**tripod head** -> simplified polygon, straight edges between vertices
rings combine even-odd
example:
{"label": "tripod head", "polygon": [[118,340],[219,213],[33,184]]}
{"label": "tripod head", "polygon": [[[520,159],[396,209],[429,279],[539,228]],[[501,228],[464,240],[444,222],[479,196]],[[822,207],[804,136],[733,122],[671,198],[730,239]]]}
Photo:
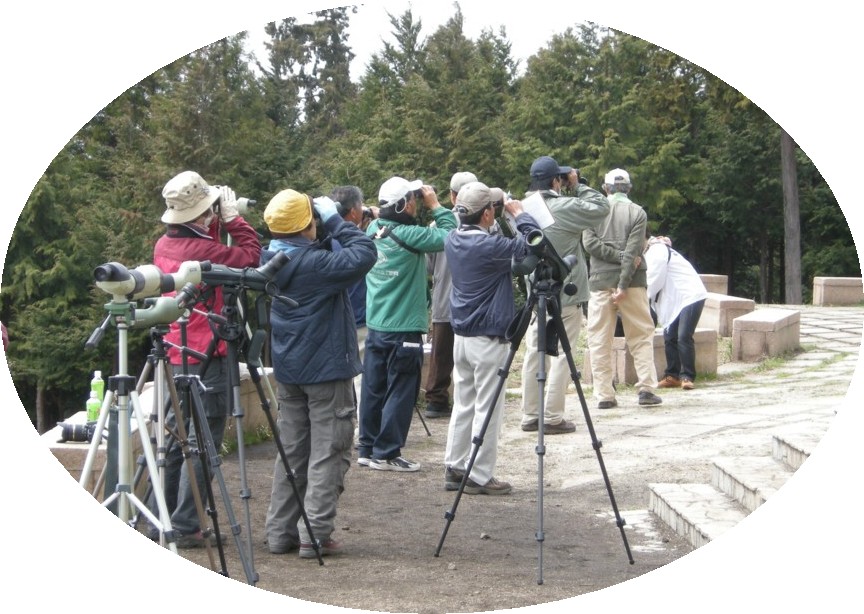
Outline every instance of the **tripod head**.
{"label": "tripod head", "polygon": [[[559,255],[544,233],[540,230],[532,230],[526,237],[529,255],[520,262],[513,261],[512,266],[513,272],[522,275],[533,275],[534,286],[543,281],[559,284],[563,283],[578,259],[576,255],[570,255],[563,258]],[[564,290],[566,294],[571,295],[575,294],[577,288],[572,284],[567,284]]]}

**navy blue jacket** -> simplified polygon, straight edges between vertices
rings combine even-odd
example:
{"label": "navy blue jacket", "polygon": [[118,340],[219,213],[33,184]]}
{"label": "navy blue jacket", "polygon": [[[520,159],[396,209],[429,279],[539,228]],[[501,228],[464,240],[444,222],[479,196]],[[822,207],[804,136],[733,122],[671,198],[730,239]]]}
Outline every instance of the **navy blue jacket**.
{"label": "navy blue jacket", "polygon": [[373,241],[354,225],[343,220],[338,216],[334,216],[325,223],[326,230],[343,248],[334,252],[318,242],[298,237],[272,241],[269,250],[262,251],[262,264],[270,260],[277,250],[285,252],[290,259],[277,273],[274,279],[279,294],[298,302],[297,308],[274,299],[271,304],[271,352],[275,379],[285,384],[311,384],[350,379],[363,371],[358,348],[354,315],[347,290],[363,278],[376,262],[377,254]]}
{"label": "navy blue jacket", "polygon": [[517,227],[523,236],[511,238],[501,235],[492,235],[480,227],[464,226],[449,233],[445,241],[445,252],[452,276],[451,304],[451,325],[455,334],[466,337],[477,336],[504,337],[508,327],[515,316],[515,305],[512,278],[512,260],[521,261],[528,252],[524,236],[538,227],[531,215],[524,213],[516,217]]}

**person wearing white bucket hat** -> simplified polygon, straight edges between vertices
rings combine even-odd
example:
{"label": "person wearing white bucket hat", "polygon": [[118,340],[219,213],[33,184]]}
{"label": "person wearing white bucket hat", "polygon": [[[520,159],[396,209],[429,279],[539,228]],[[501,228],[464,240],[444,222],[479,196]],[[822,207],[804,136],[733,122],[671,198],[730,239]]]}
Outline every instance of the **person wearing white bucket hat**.
{"label": "person wearing white bucket hat", "polygon": [[[176,175],[165,184],[162,194],[166,208],[160,220],[166,224],[166,232],[154,245],[153,264],[167,274],[177,272],[184,261],[208,261],[215,264],[241,268],[259,266],[261,247],[256,230],[240,216],[235,191],[226,186],[211,186],[196,172],[187,170]],[[202,532],[190,480],[180,445],[175,441],[165,458],[165,497],[171,517],[172,528],[178,533],[177,546],[181,548],[202,547],[206,536]],[[207,391],[203,394],[204,408],[215,449],[220,450],[229,411],[226,386],[225,342],[220,340],[201,379]],[[200,355],[207,353],[213,339],[213,333],[207,317],[196,309],[190,313],[186,327],[186,347]],[[175,373],[182,373],[184,360],[179,322],[172,322],[165,337],[168,347],[168,359]],[[199,310],[219,314],[223,306],[222,288],[217,285],[211,297],[201,306]],[[187,352],[185,358],[190,375],[199,374],[202,364],[194,354]],[[189,420],[189,413],[183,409],[190,448],[198,448],[197,435]],[[196,483],[200,489],[205,483],[200,460],[193,455]],[[219,242],[222,228],[232,237],[233,244],[229,246]],[[176,419],[172,408],[165,418],[169,427]],[[154,529],[149,535],[159,538]]]}

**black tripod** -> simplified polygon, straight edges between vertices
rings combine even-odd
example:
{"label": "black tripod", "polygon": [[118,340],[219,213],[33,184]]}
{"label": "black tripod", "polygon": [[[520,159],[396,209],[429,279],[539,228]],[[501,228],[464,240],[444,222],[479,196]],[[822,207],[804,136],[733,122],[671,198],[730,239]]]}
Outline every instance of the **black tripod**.
{"label": "black tripod", "polygon": [[[320,545],[315,537],[298,488],[279,434],[278,426],[270,410],[270,400],[263,389],[258,369],[261,365],[261,353],[266,337],[265,325],[269,320],[266,299],[269,295],[296,308],[297,303],[291,299],[278,295],[274,286],[269,283],[251,286],[266,292],[256,298],[257,331],[252,335],[245,320],[246,308],[245,302],[247,286],[242,283],[222,283],[224,305],[221,316],[209,315],[214,323],[214,340],[221,337],[227,344],[226,364],[229,382],[228,394],[237,430],[238,454],[241,482],[241,495],[246,505],[246,518],[250,519],[248,499],[252,496],[246,481],[242,420],[244,413],[241,402],[241,392],[239,358],[245,347],[246,365],[273,435],[278,452],[299,507],[301,515],[320,566],[323,562]],[[208,361],[202,367],[202,373],[207,369]],[[251,541],[248,549],[251,557]]]}
{"label": "black tripod", "polygon": [[[494,411],[495,401],[502,392],[515,355],[527,330],[535,307],[537,312],[539,365],[537,378],[539,399],[538,442],[536,449],[538,457],[538,525],[536,535],[538,546],[538,584],[543,584],[542,548],[545,537],[543,522],[543,458],[545,454],[543,419],[545,411],[545,354],[556,355],[559,340],[568,362],[571,377],[576,387],[587,426],[611,503],[630,564],[634,562],[624,530],[625,520],[620,516],[600,449],[602,445],[596,436],[580,381],[580,375],[572,358],[571,347],[561,318],[559,304],[562,282],[571,267],[552,252],[551,244],[547,244],[540,230],[525,237],[530,247],[535,247],[536,258],[525,261],[537,266],[525,272],[533,270],[534,276],[530,295],[526,303],[508,327],[506,337],[510,344],[510,350],[505,363],[499,372],[499,381],[494,398],[489,408],[480,431],[472,440],[473,448],[452,507],[445,515],[446,522],[434,556],[438,557],[450,525],[455,518],[455,513]],[[576,289],[570,286],[565,290],[571,293]]]}

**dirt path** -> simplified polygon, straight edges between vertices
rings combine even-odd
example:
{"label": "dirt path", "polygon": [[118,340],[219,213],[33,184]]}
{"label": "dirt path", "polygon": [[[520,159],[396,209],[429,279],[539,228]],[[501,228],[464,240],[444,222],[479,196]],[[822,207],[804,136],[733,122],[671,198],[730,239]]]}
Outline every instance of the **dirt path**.
{"label": "dirt path", "polygon": [[[486,611],[545,603],[601,589],[649,572],[691,551],[691,547],[656,523],[647,513],[645,483],[663,468],[648,468],[616,480],[611,486],[620,512],[627,523],[625,533],[635,563],[630,564],[587,430],[577,429],[576,434],[545,436],[542,549],[536,537],[541,518],[538,504],[536,434],[520,431],[518,401],[507,401],[504,435],[499,446],[499,474],[514,485],[514,493],[504,497],[462,495],[445,535],[445,513],[453,509],[456,493],[443,490],[443,451],[446,440],[447,420],[425,420],[432,434],[428,436],[416,415],[404,454],[424,465],[416,475],[380,472],[356,465],[347,473],[345,493],[340,501],[335,537],[345,543],[344,555],[323,558],[323,567],[315,560],[300,560],[296,553],[272,556],[264,543],[263,527],[271,484],[275,446],[269,442],[247,447],[245,453],[254,549],[251,560],[258,577],[257,588],[324,604],[377,611],[408,612]],[[233,539],[224,547],[229,577],[240,582],[248,582]],[[227,456],[221,468],[229,493],[239,493],[237,455]],[[204,550],[183,551],[181,555],[203,566],[211,566]],[[234,514],[245,530],[245,501],[232,495]],[[227,515],[216,508],[225,534]],[[565,479],[577,486],[559,487]]]}

